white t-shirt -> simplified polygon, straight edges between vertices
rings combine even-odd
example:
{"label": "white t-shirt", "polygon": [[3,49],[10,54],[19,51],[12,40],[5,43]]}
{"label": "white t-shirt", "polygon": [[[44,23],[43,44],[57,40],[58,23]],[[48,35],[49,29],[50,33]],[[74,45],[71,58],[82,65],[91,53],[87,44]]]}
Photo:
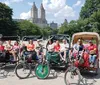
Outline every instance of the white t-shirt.
{"label": "white t-shirt", "polygon": [[62,43],[64,44],[61,44],[61,47],[60,51],[65,51],[69,48],[69,44],[68,43],[66,44]]}
{"label": "white t-shirt", "polygon": [[47,46],[48,51],[53,51],[54,47],[54,44],[51,44]]}

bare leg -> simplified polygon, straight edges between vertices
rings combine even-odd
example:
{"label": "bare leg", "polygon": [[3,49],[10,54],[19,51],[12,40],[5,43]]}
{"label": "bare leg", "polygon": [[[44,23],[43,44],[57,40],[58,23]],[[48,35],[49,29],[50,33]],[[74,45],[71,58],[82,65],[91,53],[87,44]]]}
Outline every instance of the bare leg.
{"label": "bare leg", "polygon": [[14,62],[15,61],[17,60],[16,53],[13,51],[11,51],[12,54],[14,58]]}
{"label": "bare leg", "polygon": [[66,51],[64,51],[64,61],[66,61]]}
{"label": "bare leg", "polygon": [[59,53],[61,59],[64,60],[63,55],[62,57],[61,53]]}

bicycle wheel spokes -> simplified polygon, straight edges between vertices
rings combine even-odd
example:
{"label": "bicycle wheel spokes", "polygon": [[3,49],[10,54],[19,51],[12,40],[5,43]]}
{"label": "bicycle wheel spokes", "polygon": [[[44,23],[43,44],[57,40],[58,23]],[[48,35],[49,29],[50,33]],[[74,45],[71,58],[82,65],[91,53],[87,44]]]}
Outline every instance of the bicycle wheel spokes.
{"label": "bicycle wheel spokes", "polygon": [[64,79],[66,84],[67,85],[79,85],[80,83],[80,74],[78,70],[72,71],[70,69],[66,71]]}
{"label": "bicycle wheel spokes", "polygon": [[42,79],[43,79],[47,78],[50,72],[49,66],[46,64],[41,64],[37,65],[35,69],[35,73],[37,77],[37,78]]}
{"label": "bicycle wheel spokes", "polygon": [[17,66],[15,70],[15,72],[18,78],[19,77],[20,79],[24,79],[28,77],[29,77],[29,76],[31,73],[31,67],[27,64],[21,64],[17,65]]}

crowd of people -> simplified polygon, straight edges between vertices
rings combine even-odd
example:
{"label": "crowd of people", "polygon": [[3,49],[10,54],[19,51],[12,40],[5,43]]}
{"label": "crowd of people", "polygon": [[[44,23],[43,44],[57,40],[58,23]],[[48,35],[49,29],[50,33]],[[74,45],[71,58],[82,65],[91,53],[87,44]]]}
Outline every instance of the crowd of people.
{"label": "crowd of people", "polygon": [[48,52],[58,52],[60,56],[61,60],[66,61],[66,56],[68,53],[69,48],[69,44],[66,39],[64,39],[61,41],[61,45],[60,42],[57,40],[54,42],[50,40],[49,41],[47,46]]}
{"label": "crowd of people", "polygon": [[0,41],[0,53],[2,53],[4,57],[8,58],[6,57],[10,58],[10,55],[14,56],[13,57],[13,61],[16,62],[18,58],[17,59],[19,52],[22,56],[25,50],[26,52],[29,56],[29,57],[33,57],[31,58],[36,57],[34,58],[38,59],[37,56],[39,56],[39,52],[41,45],[38,39],[36,45],[32,42],[34,41],[32,40],[27,41],[30,42],[26,45],[23,43],[21,47],[17,41],[13,42],[15,43],[13,45],[11,40],[9,40],[4,42]]}
{"label": "crowd of people", "polygon": [[[44,56],[44,54],[41,50],[41,46],[43,45],[41,45],[39,40],[37,40],[37,41],[34,45],[34,41],[30,40],[29,39],[29,43],[27,45],[23,44],[21,47],[17,41],[16,40],[12,46],[12,42],[13,41],[9,40],[6,42],[6,46],[5,44],[4,46],[2,41],[0,41],[0,52],[2,52],[4,56],[8,55],[6,56],[12,55],[13,57],[13,61],[17,61],[17,55],[20,51],[22,55],[23,54],[23,50],[25,50],[24,47],[25,47],[27,52],[26,53],[26,54],[30,54],[30,57],[34,59],[34,58],[38,59],[39,54],[40,55]],[[78,39],[77,43],[76,43],[71,47],[73,48],[72,53],[74,57],[77,57],[77,53],[80,57],[83,56],[84,51],[88,52],[89,56],[89,62],[91,66],[93,66],[97,55],[97,50],[98,52],[96,45],[94,44],[93,43],[91,40],[88,42],[87,41],[87,45],[84,45],[82,40],[80,39]],[[66,55],[68,54],[69,50],[69,44],[66,39],[64,39],[61,41],[57,40],[53,42],[52,40],[49,40],[47,46],[48,53],[49,52],[55,52],[59,53],[60,57],[62,61],[66,61]]]}
{"label": "crowd of people", "polygon": [[4,42],[0,41],[0,52],[4,53],[3,54],[3,56],[8,56],[8,58],[11,54],[13,57],[14,61],[17,61],[17,54],[19,50],[19,45],[17,41],[14,42],[14,45],[11,44],[11,40],[7,40],[9,41],[5,44],[7,45],[3,45]]}
{"label": "crowd of people", "polygon": [[96,57],[98,53],[97,46],[91,41],[93,40],[89,40],[86,44],[85,42],[85,46],[82,40],[80,39],[79,39],[76,44],[73,45],[73,56],[76,57],[78,56],[76,55],[80,55],[77,57],[82,57],[84,52],[86,52],[90,55],[89,56],[88,60],[91,67],[93,67],[94,63],[95,63]]}

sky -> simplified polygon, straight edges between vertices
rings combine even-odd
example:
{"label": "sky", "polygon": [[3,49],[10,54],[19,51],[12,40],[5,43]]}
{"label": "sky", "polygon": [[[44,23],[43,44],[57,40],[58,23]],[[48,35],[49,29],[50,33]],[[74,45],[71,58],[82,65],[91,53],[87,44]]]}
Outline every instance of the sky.
{"label": "sky", "polygon": [[84,6],[85,0],[0,0],[0,2],[4,3],[11,7],[13,10],[13,18],[16,19],[29,19],[30,17],[30,10],[33,4],[34,1],[36,5],[39,10],[41,3],[43,3],[44,8],[46,11],[46,18],[49,24],[50,23],[53,21],[59,24],[63,23],[65,18],[66,19],[67,19],[69,23],[71,20],[77,20],[79,18],[79,14],[82,6]]}

